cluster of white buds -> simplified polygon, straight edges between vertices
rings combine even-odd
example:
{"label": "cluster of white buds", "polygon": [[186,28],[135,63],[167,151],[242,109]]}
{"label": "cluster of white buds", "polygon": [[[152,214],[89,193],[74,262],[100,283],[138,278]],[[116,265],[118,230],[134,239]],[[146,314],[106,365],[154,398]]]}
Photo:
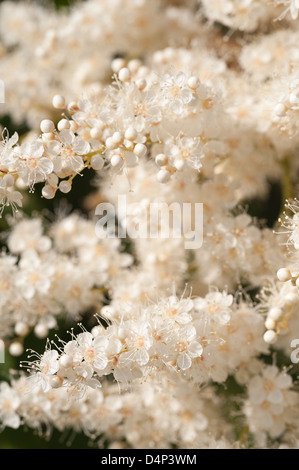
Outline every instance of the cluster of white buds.
{"label": "cluster of white buds", "polygon": [[[288,333],[290,328],[289,322],[292,315],[296,312],[299,301],[299,293],[297,288],[290,283],[286,283],[286,284],[278,286],[276,293],[273,293],[268,300],[269,310],[267,313],[265,324],[267,330],[264,335],[264,339],[267,343],[272,344],[276,343],[279,335],[283,335]],[[282,273],[280,269],[278,273]]]}
{"label": "cluster of white buds", "polygon": [[[33,191],[35,183],[45,182],[41,195],[47,199],[53,199],[57,190],[66,193],[71,191],[73,178],[85,169],[91,168],[98,170],[111,168],[113,173],[120,173],[138,164],[139,160],[150,154],[160,168],[157,176],[160,183],[166,183],[173,173],[184,170],[185,165],[200,171],[205,154],[214,155],[217,164],[217,156],[226,153],[226,145],[220,133],[216,132],[211,133],[209,121],[219,119],[222,110],[213,93],[194,76],[189,77],[182,72],[174,76],[164,75],[159,79],[146,67],[135,61],[133,68],[131,60],[127,66],[120,68],[119,73],[132,70],[135,79],[120,80],[119,76],[114,86],[106,89],[106,96],[102,103],[96,106],[88,100],[67,103],[62,95],[53,96],[53,107],[66,110],[68,117],[63,117],[55,126],[53,120],[43,119],[40,124],[41,135],[35,140],[26,140],[19,145],[16,132],[10,139],[4,134],[1,149],[0,175],[3,194],[2,200],[5,205],[18,203],[21,199],[21,193],[12,190],[13,182],[27,186]],[[163,152],[155,155],[153,145],[165,140]],[[176,128],[186,128],[193,125],[193,132],[177,132]],[[141,88],[138,72],[146,77]],[[174,131],[165,138],[165,127]],[[115,60],[111,66],[116,69]],[[105,104],[109,95],[109,105]]]}

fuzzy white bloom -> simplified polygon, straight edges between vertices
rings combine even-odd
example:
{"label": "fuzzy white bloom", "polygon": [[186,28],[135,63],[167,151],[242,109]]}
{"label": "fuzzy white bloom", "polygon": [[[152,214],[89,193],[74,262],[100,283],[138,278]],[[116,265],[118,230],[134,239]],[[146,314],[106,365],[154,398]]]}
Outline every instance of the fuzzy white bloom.
{"label": "fuzzy white bloom", "polygon": [[248,398],[244,405],[244,410],[250,430],[254,432],[262,432],[267,433],[273,438],[277,438],[282,434],[286,427],[297,423],[298,419],[296,410],[298,399],[297,394],[290,389],[292,386],[292,380],[291,376],[284,372],[279,372],[279,370],[275,365],[264,367],[261,374],[253,376],[248,384]]}

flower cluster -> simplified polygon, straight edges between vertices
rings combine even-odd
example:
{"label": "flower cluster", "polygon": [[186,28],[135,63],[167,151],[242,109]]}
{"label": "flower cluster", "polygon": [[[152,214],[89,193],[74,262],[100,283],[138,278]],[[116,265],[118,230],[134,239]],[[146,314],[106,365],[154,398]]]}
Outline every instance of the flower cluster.
{"label": "flower cluster", "polygon": [[[1,135],[0,146],[0,227],[2,231],[0,261],[0,361],[7,355],[0,385],[0,429],[26,427],[50,437],[51,431],[83,433],[98,447],[123,448],[299,448],[297,373],[290,352],[299,337],[299,206],[296,197],[299,162],[297,155],[299,145],[298,0],[88,0],[57,11],[37,3],[2,1],[0,6],[0,84],[5,92],[5,104],[0,96]],[[160,212],[153,215],[152,208],[160,205]],[[40,338],[46,345],[36,346]]]}
{"label": "flower cluster", "polygon": [[[184,382],[167,380],[161,373],[158,383],[155,379],[148,380],[143,388],[136,388],[129,392],[121,391],[113,384],[106,382],[101,390],[88,389],[82,398],[76,389],[70,395],[65,388],[52,389],[46,392],[38,385],[33,390],[24,376],[13,380],[11,385],[3,383],[0,390],[0,404],[5,403],[0,412],[1,420],[4,425],[17,428],[21,420],[31,429],[41,432],[43,424],[47,425],[49,435],[53,427],[61,432],[73,429],[84,433],[101,445],[103,434],[110,440],[110,448],[121,449],[125,447],[134,448],[171,448],[175,445],[181,448],[199,447],[208,448],[211,444],[209,433],[213,434],[216,445],[228,444],[220,437],[225,433],[232,433],[232,428],[223,419],[220,423],[217,417],[222,405],[222,401],[209,386],[199,396],[198,391]],[[140,431],[140,422],[145,422],[145,427]]]}
{"label": "flower cluster", "polygon": [[41,218],[16,221],[7,239],[8,252],[3,252],[0,259],[1,266],[0,287],[1,294],[0,313],[1,322],[0,335],[3,339],[9,338],[10,350],[14,355],[21,355],[23,339],[33,329],[36,336],[40,338],[46,337],[50,329],[57,326],[57,316],[66,315],[70,318],[79,319],[79,315],[89,309],[102,305],[107,282],[111,281],[132,264],[133,258],[127,253],[122,253],[119,239],[111,241],[97,238],[92,221],[73,214],[51,224],[45,236]]}
{"label": "flower cluster", "polygon": [[258,373],[251,378],[247,386],[248,392],[248,397],[244,404],[244,412],[247,417],[250,430],[255,433],[259,434],[262,440],[264,434],[268,432],[271,438],[277,438],[285,431],[287,427],[297,426],[299,416],[297,412],[298,398],[297,393],[291,390],[292,384],[292,380],[291,376],[284,372],[280,372],[276,365],[265,367]]}

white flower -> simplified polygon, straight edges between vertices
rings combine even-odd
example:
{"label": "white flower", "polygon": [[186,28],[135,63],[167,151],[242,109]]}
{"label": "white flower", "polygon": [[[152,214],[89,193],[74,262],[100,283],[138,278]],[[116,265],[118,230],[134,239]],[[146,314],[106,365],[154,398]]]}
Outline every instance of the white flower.
{"label": "white flower", "polygon": [[298,18],[299,8],[299,0],[276,0],[276,3],[279,5],[284,5],[288,4],[289,5],[285,11],[284,11],[280,17],[281,19],[284,18],[287,13],[290,12],[292,19],[295,20]]}
{"label": "white flower", "polygon": [[15,253],[19,254],[27,250],[35,250],[39,252],[45,252],[49,250],[51,246],[51,241],[49,237],[43,235],[42,219],[37,218],[36,219],[26,220],[22,220],[17,223],[13,228],[8,238],[8,245],[11,253]]}
{"label": "white flower", "polygon": [[125,354],[128,359],[136,362],[140,366],[144,366],[148,363],[150,358],[149,351],[153,343],[153,341],[146,318],[141,318],[133,322],[128,321],[125,326],[127,333],[126,340],[125,340],[127,347],[128,351],[121,356],[123,358]]}
{"label": "white flower", "polygon": [[6,168],[7,167],[15,162],[15,151],[14,147],[16,144],[19,138],[19,137],[16,131],[9,139],[7,131],[3,131],[2,136],[3,140],[1,141],[0,142],[0,161],[1,167],[3,164]]}
{"label": "white flower", "polygon": [[218,322],[221,324],[225,324],[229,322],[231,315],[231,309],[229,308],[233,302],[233,296],[224,292],[210,292],[203,298],[197,298],[194,300],[195,310],[202,313],[205,313],[210,320],[211,321]]}
{"label": "white flower", "polygon": [[298,418],[298,414],[296,410],[298,404],[297,394],[290,390],[292,384],[292,380],[291,376],[284,372],[280,372],[278,368],[274,366],[264,366],[259,374],[252,377],[248,385],[248,399],[245,401],[244,410],[251,431],[255,433],[260,432],[267,432],[273,438],[277,438],[285,431],[287,426],[295,425]]}
{"label": "white flower", "polygon": [[192,91],[187,85],[188,80],[186,76],[182,71],[174,76],[168,74],[164,75],[160,81],[161,92],[162,92],[161,106],[166,107],[171,111],[177,115],[182,115],[184,112],[184,108],[186,104],[190,103],[193,97]]}
{"label": "white flower", "polygon": [[199,342],[195,340],[196,336],[196,330],[192,325],[188,325],[181,329],[180,334],[180,338],[177,344],[176,348],[179,353],[177,359],[177,364],[178,368],[182,370],[186,370],[190,368],[192,364],[192,359],[196,358],[201,356],[203,352],[203,348]]}
{"label": "white flower", "polygon": [[44,354],[40,357],[36,352],[32,351],[34,355],[38,357],[38,359],[32,362],[31,369],[35,373],[29,376],[29,385],[33,390],[37,391],[41,388],[45,392],[51,389],[51,384],[50,380],[53,375],[58,371],[59,367],[59,356],[58,351],[49,349],[47,349]]}
{"label": "white flower", "polygon": [[58,355],[59,357],[58,351],[54,350],[47,350],[42,356],[40,362],[40,372],[45,375],[51,375],[55,374],[58,370],[59,366],[58,359]]}
{"label": "white flower", "polygon": [[21,401],[16,391],[5,382],[0,382],[0,421],[2,422],[2,426],[7,426],[16,429],[20,426],[20,418],[16,411],[17,411]]}
{"label": "white flower", "polygon": [[170,296],[169,298],[157,305],[158,312],[162,315],[171,319],[175,321],[179,324],[184,325],[192,321],[192,316],[190,313],[193,307],[193,302],[190,298],[188,299],[179,299],[175,296]]}
{"label": "white flower", "polygon": [[35,251],[27,251],[24,255],[19,264],[19,270],[15,278],[15,284],[20,290],[25,299],[31,299],[36,293],[45,294],[47,293],[51,285],[51,279],[55,271],[54,265],[48,260],[43,261],[37,254]]}
{"label": "white flower", "polygon": [[0,179],[0,218],[2,215],[3,211],[6,206],[11,206],[13,210],[13,212],[17,212],[18,211],[18,207],[22,207],[22,201],[23,197],[21,193],[18,191],[13,190],[12,186],[7,186],[4,180],[4,178]]}
{"label": "white flower", "polygon": [[180,133],[176,139],[171,138],[165,141],[164,153],[169,157],[170,162],[175,168],[179,169],[183,169],[185,162],[192,168],[199,170],[202,166],[201,160],[204,156],[203,146],[199,138],[192,137],[186,136]]}
{"label": "white flower", "polygon": [[80,391],[86,391],[90,387],[96,389],[101,387],[101,383],[94,377],[94,369],[90,364],[86,362],[82,362],[80,365],[76,365],[71,368],[66,369],[65,377],[69,382],[71,387],[76,387]]}
{"label": "white flower", "polygon": [[290,234],[289,239],[288,241],[293,244],[295,249],[299,251],[299,205],[297,200],[296,199],[293,203],[291,202],[286,204],[286,207],[289,209],[293,212],[293,217],[286,216],[283,222],[283,226],[287,229]]}
{"label": "white flower", "polygon": [[262,376],[256,376],[252,378],[248,385],[248,391],[251,402],[257,405],[259,405],[266,401],[270,402],[272,404],[277,404],[281,403],[284,399],[283,392],[284,389],[288,389],[292,384],[292,379],[288,374],[284,373],[279,373],[277,366],[266,366],[262,371]]}
{"label": "white flower", "polygon": [[293,20],[296,20],[298,18],[299,8],[299,0],[291,0],[290,8],[290,12]]}
{"label": "white flower", "polygon": [[58,134],[58,141],[50,141],[47,147],[47,152],[53,160],[55,172],[66,174],[69,172],[80,172],[84,166],[83,155],[87,155],[90,150],[90,144],[86,141],[77,136],[69,130],[65,129]]}
{"label": "white flower", "polygon": [[19,158],[16,164],[16,168],[20,176],[26,185],[28,185],[31,189],[37,182],[45,181],[47,177],[53,170],[54,166],[52,161],[48,158],[44,156],[44,147],[42,141],[37,140],[31,143],[26,142],[21,145],[18,150]]}

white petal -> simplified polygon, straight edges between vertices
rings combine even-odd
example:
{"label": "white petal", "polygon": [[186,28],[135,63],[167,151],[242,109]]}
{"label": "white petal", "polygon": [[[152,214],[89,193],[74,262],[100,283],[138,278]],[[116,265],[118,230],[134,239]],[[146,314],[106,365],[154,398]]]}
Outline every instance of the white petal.
{"label": "white petal", "polygon": [[267,399],[268,401],[274,404],[278,404],[282,402],[283,400],[283,395],[279,389],[277,389],[272,391],[268,394]]}
{"label": "white petal", "polygon": [[76,140],[72,146],[75,153],[79,155],[85,155],[90,152],[90,147],[89,143],[83,140]]}
{"label": "white petal", "polygon": [[275,384],[276,384],[278,388],[287,388],[291,387],[292,383],[292,379],[291,376],[281,373],[283,374],[279,374],[277,378],[275,380]]}
{"label": "white petal", "polygon": [[75,135],[70,131],[66,129],[63,129],[59,134],[59,138],[62,143],[68,146],[71,146],[75,138]]}
{"label": "white petal", "polygon": [[50,174],[53,171],[54,167],[53,162],[49,159],[45,157],[44,157],[39,160],[39,164],[38,166],[40,171],[46,175]]}
{"label": "white petal", "polygon": [[177,366],[182,370],[186,370],[191,367],[192,362],[190,357],[188,354],[184,353],[180,354],[179,355],[177,361]]}
{"label": "white petal", "polygon": [[53,157],[57,156],[59,153],[61,148],[61,144],[59,142],[55,141],[52,141],[47,144],[47,154]]}
{"label": "white petal", "polygon": [[20,425],[20,417],[15,413],[9,413],[4,416],[3,424],[10,427],[14,429],[17,429]]}
{"label": "white petal", "polygon": [[184,104],[185,104],[189,103],[192,99],[193,96],[191,90],[187,88],[183,88],[181,91],[180,96]]}
{"label": "white petal", "polygon": [[113,373],[115,378],[118,382],[128,382],[128,379],[129,381],[131,375],[129,369],[125,368],[119,368],[119,367],[115,369]]}
{"label": "white petal", "polygon": [[193,359],[193,357],[197,357],[201,356],[203,351],[203,346],[202,348],[201,344],[196,341],[195,341],[191,343],[188,348],[188,353]]}
{"label": "white petal", "polygon": [[97,355],[94,361],[94,365],[95,369],[103,370],[107,365],[108,363],[108,358],[104,355],[102,354],[100,355],[101,354]]}
{"label": "white petal", "polygon": [[188,323],[191,322],[192,318],[192,316],[187,313],[182,313],[175,316],[175,320],[180,324],[183,325]]}
{"label": "white petal", "polygon": [[141,349],[136,353],[135,358],[136,362],[141,366],[145,365],[147,364],[149,360],[149,356],[148,352],[145,349]]}

